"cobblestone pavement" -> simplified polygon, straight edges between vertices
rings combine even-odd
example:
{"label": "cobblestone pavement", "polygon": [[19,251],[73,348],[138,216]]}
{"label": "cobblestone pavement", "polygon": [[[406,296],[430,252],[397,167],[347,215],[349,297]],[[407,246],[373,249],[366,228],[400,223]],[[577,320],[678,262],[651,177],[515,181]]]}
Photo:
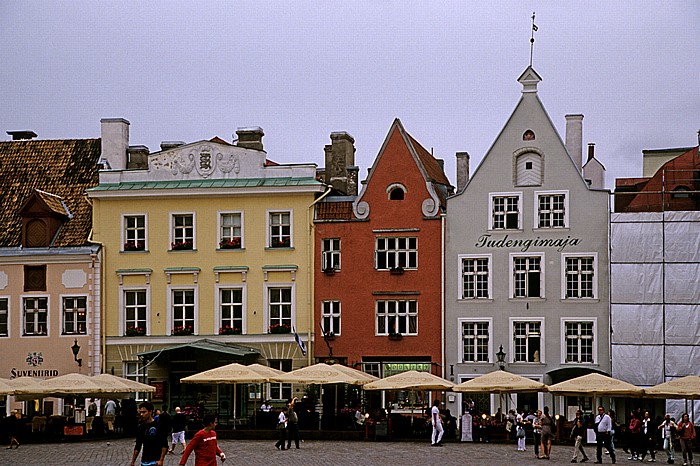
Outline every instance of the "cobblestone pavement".
{"label": "cobblestone pavement", "polygon": [[[274,441],[244,440],[220,440],[219,445],[227,456],[226,465],[283,465],[288,466],[301,465],[305,466],[348,465],[486,465],[490,466],[507,465],[569,465],[573,449],[572,445],[555,445],[552,450],[552,460],[536,460],[530,445],[527,452],[518,452],[514,444],[450,443],[441,448],[432,448],[428,442],[312,441],[302,442],[300,450],[277,451],[274,446]],[[18,449],[8,450],[0,446],[0,465],[83,465],[87,466],[110,465],[129,465],[135,441],[128,439],[46,444],[24,444]],[[618,464],[634,464],[623,451],[618,451]],[[181,455],[167,455],[165,465],[170,466],[177,465]],[[590,445],[585,449],[591,458],[588,464],[592,463],[596,449]],[[187,464],[194,465],[194,459],[192,454]],[[611,464],[609,458],[604,457],[603,463]]]}

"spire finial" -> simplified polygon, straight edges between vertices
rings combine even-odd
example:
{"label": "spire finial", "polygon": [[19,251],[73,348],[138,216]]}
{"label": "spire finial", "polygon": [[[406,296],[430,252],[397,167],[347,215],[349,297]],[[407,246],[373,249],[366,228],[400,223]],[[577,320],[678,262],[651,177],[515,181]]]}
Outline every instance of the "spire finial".
{"label": "spire finial", "polygon": [[535,12],[533,12],[532,19],[532,26],[530,44],[530,61],[529,66],[532,67],[533,61],[533,56],[534,42],[535,42],[534,38],[534,34],[538,29],[537,25],[535,23]]}

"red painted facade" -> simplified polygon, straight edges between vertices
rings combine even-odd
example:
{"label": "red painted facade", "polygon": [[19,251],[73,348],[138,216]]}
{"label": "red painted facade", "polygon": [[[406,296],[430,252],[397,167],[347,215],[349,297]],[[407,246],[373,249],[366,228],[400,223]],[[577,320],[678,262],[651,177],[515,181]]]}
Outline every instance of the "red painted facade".
{"label": "red painted facade", "polygon": [[[315,357],[320,361],[328,360],[330,344],[333,358],[342,363],[361,369],[360,363],[373,363],[374,370],[365,364],[364,369],[370,372],[378,369],[381,373],[374,375],[386,375],[384,363],[428,363],[433,374],[442,375],[441,254],[444,198],[452,189],[439,163],[404,130],[399,120],[395,120],[358,197],[333,197],[317,205],[315,227],[315,290],[314,309],[316,322]],[[406,263],[402,270],[379,270],[374,266],[378,238],[407,238],[416,238],[417,249],[415,270]],[[385,334],[391,329],[381,329],[377,322],[377,301],[415,301],[417,312],[416,327],[403,332],[401,336]],[[325,344],[318,323],[323,321],[324,301],[338,301],[340,305],[340,332]],[[323,271],[323,239],[340,239],[340,265],[334,273]],[[391,199],[391,189],[402,189],[404,199]],[[369,211],[368,215],[363,215],[365,203]],[[354,201],[356,214],[351,209]]]}

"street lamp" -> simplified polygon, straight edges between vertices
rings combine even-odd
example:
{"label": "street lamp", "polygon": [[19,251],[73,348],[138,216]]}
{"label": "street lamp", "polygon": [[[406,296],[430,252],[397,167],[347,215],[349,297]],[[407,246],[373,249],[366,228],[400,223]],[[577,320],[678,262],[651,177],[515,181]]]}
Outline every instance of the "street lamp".
{"label": "street lamp", "polygon": [[74,355],[74,359],[76,363],[77,362],[79,367],[82,367],[82,358],[77,357],[79,352],[81,348],[78,344],[76,339],[75,338],[74,345],[72,345],[71,349]]}
{"label": "street lamp", "polygon": [[497,360],[500,370],[504,370],[505,366],[505,360],[506,354],[503,349],[503,345],[500,345],[499,350],[496,354]]}

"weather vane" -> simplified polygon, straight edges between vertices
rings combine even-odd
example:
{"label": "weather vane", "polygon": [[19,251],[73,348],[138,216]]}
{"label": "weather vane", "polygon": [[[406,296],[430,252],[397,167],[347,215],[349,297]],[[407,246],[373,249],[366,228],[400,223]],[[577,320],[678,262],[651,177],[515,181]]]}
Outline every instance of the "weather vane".
{"label": "weather vane", "polygon": [[535,23],[535,12],[533,12],[532,19],[532,26],[530,44],[530,67],[532,67],[533,57],[534,42],[535,42],[534,38],[534,34],[538,29],[537,25]]}

